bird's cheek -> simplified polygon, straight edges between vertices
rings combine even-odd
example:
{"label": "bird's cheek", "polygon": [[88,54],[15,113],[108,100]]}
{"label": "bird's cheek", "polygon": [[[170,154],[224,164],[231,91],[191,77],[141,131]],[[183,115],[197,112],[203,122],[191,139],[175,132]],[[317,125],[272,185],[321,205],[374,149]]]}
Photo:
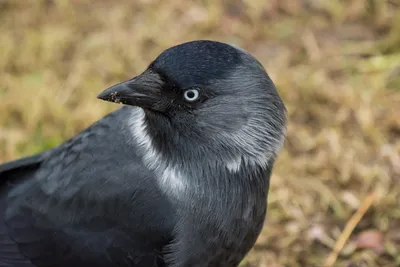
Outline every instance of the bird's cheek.
{"label": "bird's cheek", "polygon": [[161,99],[161,100],[154,102],[151,108],[153,110],[157,112],[166,113],[167,113],[171,112],[174,108],[174,106],[169,103],[171,102],[164,99]]}

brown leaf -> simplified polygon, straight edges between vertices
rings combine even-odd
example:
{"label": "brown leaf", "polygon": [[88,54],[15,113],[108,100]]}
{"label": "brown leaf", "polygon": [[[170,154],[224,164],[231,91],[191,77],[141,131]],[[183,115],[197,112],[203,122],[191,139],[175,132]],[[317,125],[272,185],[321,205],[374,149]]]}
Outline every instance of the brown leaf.
{"label": "brown leaf", "polygon": [[354,242],[357,248],[364,249],[370,249],[379,254],[383,253],[385,251],[384,246],[384,238],[382,233],[376,230],[365,230],[367,231],[360,232],[356,238],[355,238]]}

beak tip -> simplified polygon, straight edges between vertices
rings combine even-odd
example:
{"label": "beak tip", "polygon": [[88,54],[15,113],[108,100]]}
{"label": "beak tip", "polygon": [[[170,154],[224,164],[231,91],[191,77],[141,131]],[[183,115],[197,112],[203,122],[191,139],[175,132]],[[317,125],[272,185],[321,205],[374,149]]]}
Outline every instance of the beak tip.
{"label": "beak tip", "polygon": [[97,99],[103,100],[107,101],[105,100],[108,100],[108,98],[106,94],[105,95],[103,91],[102,93],[101,93],[97,95]]}
{"label": "beak tip", "polygon": [[118,92],[114,90],[112,90],[112,91],[108,89],[104,91],[97,95],[97,98],[101,100],[112,102],[117,102],[118,100],[118,96],[117,98]]}

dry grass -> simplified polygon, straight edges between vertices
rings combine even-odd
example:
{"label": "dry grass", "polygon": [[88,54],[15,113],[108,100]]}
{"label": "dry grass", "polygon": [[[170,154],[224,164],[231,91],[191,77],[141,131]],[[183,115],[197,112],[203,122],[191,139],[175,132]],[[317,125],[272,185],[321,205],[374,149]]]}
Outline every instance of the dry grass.
{"label": "dry grass", "polygon": [[[272,180],[268,218],[263,232],[252,252],[244,261],[243,266],[321,266],[335,247],[332,264],[336,266],[400,266],[400,2],[393,0],[340,0],[208,1],[181,1],[163,0],[119,1],[105,0],[89,1],[45,0],[0,1],[0,161],[6,160],[40,151],[55,146],[117,106],[96,100],[96,95],[108,86],[139,73],[163,49],[182,42],[194,39],[214,39],[239,45],[253,53],[264,65],[277,86],[287,106],[290,118],[287,141],[277,163]],[[357,215],[349,220],[359,208]]]}

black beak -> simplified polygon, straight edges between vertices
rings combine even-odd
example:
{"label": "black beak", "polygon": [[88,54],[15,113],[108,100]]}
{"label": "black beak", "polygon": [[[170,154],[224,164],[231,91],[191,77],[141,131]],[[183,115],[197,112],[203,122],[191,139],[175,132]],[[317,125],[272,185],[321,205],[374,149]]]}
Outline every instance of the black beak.
{"label": "black beak", "polygon": [[100,93],[97,98],[107,101],[146,108],[150,109],[160,100],[160,96],[162,84],[161,80],[158,74],[151,72],[145,72],[140,75],[134,78],[124,82],[120,83],[109,88]]}

